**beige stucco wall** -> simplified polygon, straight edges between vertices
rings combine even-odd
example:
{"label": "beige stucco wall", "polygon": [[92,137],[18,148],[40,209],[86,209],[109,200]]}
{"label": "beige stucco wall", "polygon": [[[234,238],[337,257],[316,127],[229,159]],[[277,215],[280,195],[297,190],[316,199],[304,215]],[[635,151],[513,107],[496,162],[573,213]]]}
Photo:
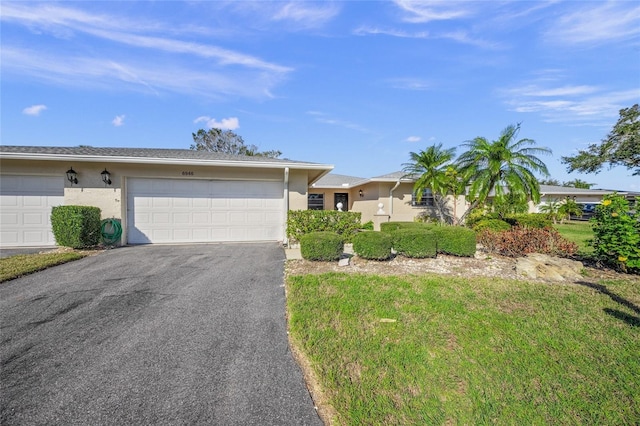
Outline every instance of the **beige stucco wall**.
{"label": "beige stucco wall", "polygon": [[[352,211],[358,211],[362,213],[362,221],[367,222],[371,220],[380,221],[380,216],[387,216],[389,221],[414,221],[416,217],[425,214],[435,213],[434,207],[415,207],[411,205],[413,187],[413,183],[401,183],[397,188],[393,189],[397,183],[391,182],[374,182],[352,189],[356,195],[352,207]],[[467,204],[463,196],[458,196],[456,205],[454,210],[454,197],[449,195],[446,199],[446,208],[451,214],[455,213],[458,218],[463,214]],[[362,199],[357,195],[360,188],[364,191]],[[379,214],[379,204],[382,204],[382,208],[384,215]]]}
{"label": "beige stucco wall", "polygon": [[[128,178],[208,179],[233,180],[263,180],[285,182],[285,171],[281,168],[270,169],[264,168],[176,165],[94,162],[68,161],[44,161],[0,159],[0,170],[1,174],[24,175],[64,176],[69,168],[73,168],[77,174],[78,184],[72,184],[64,177],[64,201],[66,205],[83,205],[100,207],[103,218],[115,218],[122,220],[123,230],[123,241],[126,241],[126,205],[127,199],[126,184]],[[289,209],[307,209],[308,170],[289,170],[289,199],[288,197]],[[101,173],[105,168],[110,172],[112,184],[107,186],[101,179]]]}

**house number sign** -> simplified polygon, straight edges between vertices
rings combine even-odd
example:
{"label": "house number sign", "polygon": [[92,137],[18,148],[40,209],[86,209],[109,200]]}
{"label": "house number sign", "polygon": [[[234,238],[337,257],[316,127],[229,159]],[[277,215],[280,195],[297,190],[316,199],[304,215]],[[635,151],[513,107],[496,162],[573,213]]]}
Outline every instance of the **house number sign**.
{"label": "house number sign", "polygon": [[182,171],[181,175],[182,174],[184,176],[193,176],[194,174],[194,172],[192,171]]}

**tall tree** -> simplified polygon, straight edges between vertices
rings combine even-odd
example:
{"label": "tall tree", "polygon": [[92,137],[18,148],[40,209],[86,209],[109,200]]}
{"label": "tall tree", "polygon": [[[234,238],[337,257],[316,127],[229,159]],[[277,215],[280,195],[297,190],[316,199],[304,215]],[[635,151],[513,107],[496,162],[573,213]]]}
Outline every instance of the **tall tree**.
{"label": "tall tree", "polygon": [[539,182],[534,175],[534,171],[549,176],[548,170],[544,162],[536,156],[542,154],[552,154],[548,148],[538,147],[533,139],[517,139],[520,129],[520,124],[507,126],[496,141],[490,141],[483,137],[478,137],[463,144],[469,149],[460,156],[457,161],[460,170],[466,181],[471,183],[467,194],[472,201],[469,209],[464,213],[463,218],[476,207],[484,204],[492,190],[497,198],[503,197],[505,193],[519,194],[539,204],[540,198]]}
{"label": "tall tree", "polygon": [[410,151],[410,162],[403,164],[403,171],[409,176],[418,176],[413,188],[415,198],[420,201],[426,189],[431,189],[436,204],[441,221],[446,217],[443,207],[443,196],[446,195],[450,181],[447,171],[455,155],[455,148],[443,149],[442,144],[429,146],[426,150],[416,153]]}
{"label": "tall tree", "polygon": [[230,130],[223,130],[216,128],[212,128],[208,131],[201,129],[196,133],[192,133],[194,142],[189,149],[200,151],[219,152],[233,155],[256,156],[274,158],[278,158],[282,153],[276,150],[266,151],[258,151],[258,147],[254,145],[246,145],[242,137]]}
{"label": "tall tree", "polygon": [[570,187],[584,189],[590,189],[592,185],[596,185],[593,183],[589,183],[583,180],[579,179],[574,179],[570,181],[568,181],[563,183],[562,186],[566,187]]}
{"label": "tall tree", "polygon": [[580,150],[576,156],[561,157],[561,161],[568,165],[568,172],[578,171],[589,173],[599,173],[604,165],[608,163],[610,167],[620,165],[634,171],[632,175],[640,175],[640,106],[636,104],[631,107],[619,110],[619,119],[605,139],[599,144],[590,144],[587,150]]}

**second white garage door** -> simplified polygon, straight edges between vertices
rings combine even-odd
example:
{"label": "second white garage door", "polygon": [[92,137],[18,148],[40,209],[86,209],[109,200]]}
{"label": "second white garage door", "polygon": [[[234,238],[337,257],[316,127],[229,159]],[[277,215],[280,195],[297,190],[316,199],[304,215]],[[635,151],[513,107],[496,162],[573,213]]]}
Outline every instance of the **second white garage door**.
{"label": "second white garage door", "polygon": [[128,242],[132,244],[159,243],[245,241],[276,241],[283,240],[284,207],[282,182],[251,181],[226,181],[130,178],[127,182],[128,230]]}
{"label": "second white garage door", "polygon": [[33,176],[1,175],[0,180],[0,246],[10,247],[15,246],[54,246],[55,242],[51,227],[50,218],[52,207],[64,204],[64,182],[62,176]]}

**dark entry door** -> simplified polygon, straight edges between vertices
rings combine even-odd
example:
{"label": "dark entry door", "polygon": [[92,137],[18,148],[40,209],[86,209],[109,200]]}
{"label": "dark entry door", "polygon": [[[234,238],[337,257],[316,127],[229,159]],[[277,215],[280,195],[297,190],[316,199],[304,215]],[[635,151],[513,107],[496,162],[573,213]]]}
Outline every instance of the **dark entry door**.
{"label": "dark entry door", "polygon": [[348,200],[348,193],[335,193],[334,196],[334,209],[338,209],[337,207],[338,203],[342,203],[342,211],[348,211],[348,205],[349,207]]}

